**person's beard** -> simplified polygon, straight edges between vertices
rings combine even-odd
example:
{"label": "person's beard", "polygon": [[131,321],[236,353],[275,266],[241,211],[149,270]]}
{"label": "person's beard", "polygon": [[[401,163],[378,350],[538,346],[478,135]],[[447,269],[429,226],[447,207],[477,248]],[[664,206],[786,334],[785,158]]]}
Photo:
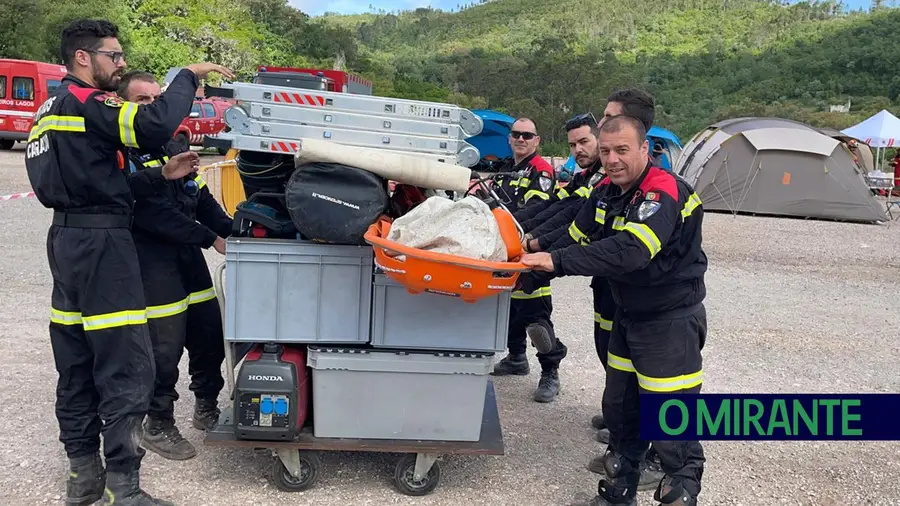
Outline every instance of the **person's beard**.
{"label": "person's beard", "polygon": [[97,88],[104,91],[111,92],[117,91],[118,85],[121,79],[121,71],[117,70],[110,74],[105,73],[95,66],[92,72],[92,78]]}

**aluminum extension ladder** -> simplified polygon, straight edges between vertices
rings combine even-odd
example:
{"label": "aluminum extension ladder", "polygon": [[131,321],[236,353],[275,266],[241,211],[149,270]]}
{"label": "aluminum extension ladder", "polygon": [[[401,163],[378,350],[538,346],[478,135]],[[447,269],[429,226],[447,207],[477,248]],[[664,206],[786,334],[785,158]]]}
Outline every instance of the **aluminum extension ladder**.
{"label": "aluminum extension ladder", "polygon": [[236,100],[237,105],[225,111],[225,123],[231,130],[217,135],[220,140],[231,140],[231,148],[251,151],[293,153],[298,149],[297,140],[303,138],[324,139],[351,146],[385,149],[467,167],[475,165],[480,159],[479,150],[463,139],[480,134],[483,127],[482,119],[470,111],[450,104],[323,91],[248,83],[229,83],[213,89],[211,95],[220,93]]}

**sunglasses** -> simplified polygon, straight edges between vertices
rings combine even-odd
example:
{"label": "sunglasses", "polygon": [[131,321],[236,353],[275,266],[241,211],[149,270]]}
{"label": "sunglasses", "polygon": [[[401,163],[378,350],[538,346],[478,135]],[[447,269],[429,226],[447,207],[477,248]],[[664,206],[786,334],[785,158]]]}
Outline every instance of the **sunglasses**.
{"label": "sunglasses", "polygon": [[523,132],[512,130],[509,135],[515,139],[522,138],[526,140],[532,140],[538,134],[531,132]]}
{"label": "sunglasses", "polygon": [[573,117],[566,122],[565,127],[566,130],[572,130],[572,129],[587,125],[588,126],[594,127],[598,125],[598,123],[595,117],[590,111],[586,113],[580,114]]}

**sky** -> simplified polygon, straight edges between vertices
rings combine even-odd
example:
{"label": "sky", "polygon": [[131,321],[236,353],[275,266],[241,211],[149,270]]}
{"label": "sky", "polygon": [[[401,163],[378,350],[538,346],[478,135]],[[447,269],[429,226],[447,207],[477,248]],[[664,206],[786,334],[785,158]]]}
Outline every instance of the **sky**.
{"label": "sky", "polygon": [[[470,3],[472,1],[448,0],[326,0],[289,0],[290,4],[308,14],[314,16],[320,15],[327,11],[344,14],[363,13],[369,11],[369,5],[387,10],[392,6],[396,9],[398,4],[405,9],[411,9],[430,6],[437,9],[448,10],[454,8],[459,4]],[[844,0],[844,4],[852,9],[863,8],[868,9],[872,0]]]}

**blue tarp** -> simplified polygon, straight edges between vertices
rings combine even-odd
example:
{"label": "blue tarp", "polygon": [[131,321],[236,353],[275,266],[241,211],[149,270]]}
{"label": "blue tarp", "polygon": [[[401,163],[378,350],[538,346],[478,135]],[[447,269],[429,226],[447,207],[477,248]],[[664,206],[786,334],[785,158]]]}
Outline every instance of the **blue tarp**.
{"label": "blue tarp", "polygon": [[482,159],[489,158],[487,159],[495,158],[500,160],[514,156],[509,144],[508,135],[515,118],[492,110],[485,110],[477,109],[472,112],[482,118],[484,125],[482,132],[478,135],[465,139],[465,141],[471,144],[479,150]]}

